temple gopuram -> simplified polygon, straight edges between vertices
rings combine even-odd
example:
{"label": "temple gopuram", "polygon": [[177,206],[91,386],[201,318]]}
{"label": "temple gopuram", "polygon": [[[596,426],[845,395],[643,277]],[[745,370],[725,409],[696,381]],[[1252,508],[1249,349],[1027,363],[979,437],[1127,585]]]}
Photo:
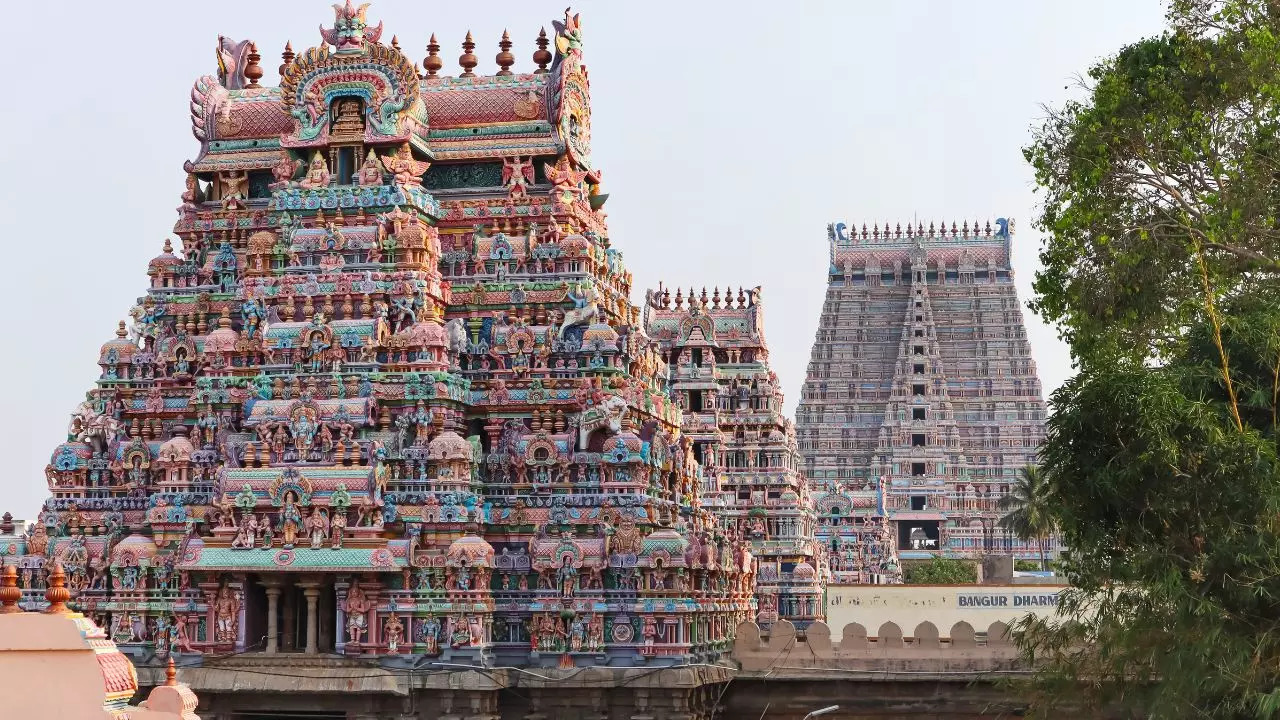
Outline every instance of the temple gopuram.
{"label": "temple gopuram", "polygon": [[817,532],[835,582],[894,582],[898,574],[894,552],[903,559],[922,559],[938,554],[972,556],[997,550],[1029,558],[1039,555],[1035,543],[1023,543],[999,529],[1000,503],[1022,468],[1033,463],[1044,436],[1045,405],[1023,322],[1010,263],[1013,222],[1002,218],[980,228],[978,224],[851,228],[840,222],[829,226],[830,258],[827,293],[797,414],[797,433],[818,516]]}
{"label": "temple gopuram", "polygon": [[783,617],[800,629],[823,616],[823,591],[820,581],[823,556],[814,545],[815,519],[809,485],[803,474],[793,424],[783,414],[783,396],[777,376],[769,367],[760,287],[746,293],[739,287],[735,300],[732,289],[690,292],[687,301],[680,288],[673,298],[669,289],[646,292],[644,325],[647,335],[659,343],[670,371],[674,396],[682,412],[684,434],[690,439],[703,479],[702,504],[715,510],[726,532],[747,538],[757,559],[756,589],[759,611],[756,621],[764,629]]}
{"label": "temple gopuram", "polygon": [[[256,44],[219,38],[218,72],[195,81],[189,105],[198,152],[190,162],[174,235],[148,265],[149,287],[97,358],[102,371],[46,468],[51,496],[32,528],[9,551],[27,608],[40,607],[52,563],[65,567],[72,606],[95,620],[144,673],[173,656],[201,695],[203,717],[222,720],[279,710],[295,717],[500,718],[546,718],[555,707],[607,717],[615,704],[656,717],[705,718],[729,675],[717,661],[732,645],[736,626],[757,617],[755,552],[768,559],[763,619],[819,615],[807,490],[751,301],[697,317],[695,335],[651,334],[685,312],[654,309],[649,328],[629,299],[632,278],[608,236],[600,171],[592,162],[589,87],[579,17],[570,14],[536,39],[530,72],[517,72],[509,35],[497,42],[496,73],[483,76],[472,36],[463,41],[459,75],[448,76],[434,35],[419,66],[348,0],[313,48],[283,52],[278,87],[267,86]],[[701,355],[705,380],[668,367]],[[703,408],[688,404],[692,381],[709,383]],[[261,686],[219,680],[245,666]],[[383,686],[367,679],[374,669],[391,670]],[[720,402],[727,411],[719,421],[706,414]]]}

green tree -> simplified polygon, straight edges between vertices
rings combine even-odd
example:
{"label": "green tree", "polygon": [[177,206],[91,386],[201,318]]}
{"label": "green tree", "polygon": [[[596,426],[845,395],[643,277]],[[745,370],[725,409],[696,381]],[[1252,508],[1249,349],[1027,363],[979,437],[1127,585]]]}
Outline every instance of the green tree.
{"label": "green tree", "polygon": [[1064,621],[1022,621],[1019,644],[1040,667],[1036,710],[1047,715],[1057,700],[1077,701],[1082,697],[1157,718],[1272,718],[1280,716],[1280,454],[1277,447],[1280,365],[1280,5],[1259,0],[1174,0],[1165,34],[1136,42],[1088,72],[1087,99],[1053,110],[1026,152],[1045,196],[1039,224],[1048,234],[1032,308],[1060,328],[1080,372],[1056,393],[1040,460],[1052,487],[1052,520],[1071,552],[1061,563],[1073,585],[1059,604]]}
{"label": "green tree", "polygon": [[973,563],[965,560],[935,556],[927,562],[908,565],[904,567],[904,583],[909,584],[971,584],[977,582],[977,572]]}
{"label": "green tree", "polygon": [[1039,549],[1041,570],[1048,570],[1047,544],[1054,530],[1053,507],[1053,487],[1043,470],[1036,465],[1029,465],[1021,469],[1016,482],[1000,501],[999,508],[1007,513],[999,520],[999,527],[1025,541],[1036,540]]}

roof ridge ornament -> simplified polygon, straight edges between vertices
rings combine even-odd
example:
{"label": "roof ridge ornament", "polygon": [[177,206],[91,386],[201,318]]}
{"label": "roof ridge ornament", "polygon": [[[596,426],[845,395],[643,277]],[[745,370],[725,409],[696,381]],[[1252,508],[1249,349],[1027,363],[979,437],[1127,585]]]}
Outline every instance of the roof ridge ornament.
{"label": "roof ridge ornament", "polygon": [[335,18],[333,28],[320,27],[321,36],[326,43],[334,46],[336,53],[341,54],[363,53],[367,44],[378,42],[383,30],[382,21],[375,27],[368,27],[366,14],[369,3],[364,3],[355,8],[351,0],[346,0],[344,5],[334,4]]}

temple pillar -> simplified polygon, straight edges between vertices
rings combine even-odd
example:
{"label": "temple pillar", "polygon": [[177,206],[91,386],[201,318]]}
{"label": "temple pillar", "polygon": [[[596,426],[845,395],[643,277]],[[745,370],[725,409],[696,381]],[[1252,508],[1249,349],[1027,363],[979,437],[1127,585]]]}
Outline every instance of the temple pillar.
{"label": "temple pillar", "polygon": [[307,584],[303,586],[306,603],[307,617],[305,654],[318,654],[318,610],[319,588],[313,584]]}
{"label": "temple pillar", "polygon": [[278,652],[279,646],[278,607],[282,590],[279,585],[267,585],[265,589],[267,600],[267,640],[265,653],[274,654]]}

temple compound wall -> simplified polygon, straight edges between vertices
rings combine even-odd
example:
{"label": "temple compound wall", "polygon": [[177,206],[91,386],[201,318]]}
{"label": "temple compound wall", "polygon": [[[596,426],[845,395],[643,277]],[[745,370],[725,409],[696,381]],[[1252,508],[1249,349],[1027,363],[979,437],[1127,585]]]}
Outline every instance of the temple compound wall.
{"label": "temple compound wall", "polygon": [[836,582],[884,582],[878,574],[865,572],[863,557],[894,549],[902,559],[921,559],[937,554],[970,556],[996,550],[1026,558],[1039,557],[1039,548],[999,530],[1000,503],[1024,466],[1033,463],[1044,436],[1045,405],[1022,319],[1010,261],[1014,222],[1000,217],[993,231],[990,223],[914,224],[855,229],[840,222],[829,226],[828,288],[797,413],[797,439],[814,492],[818,534]]}

